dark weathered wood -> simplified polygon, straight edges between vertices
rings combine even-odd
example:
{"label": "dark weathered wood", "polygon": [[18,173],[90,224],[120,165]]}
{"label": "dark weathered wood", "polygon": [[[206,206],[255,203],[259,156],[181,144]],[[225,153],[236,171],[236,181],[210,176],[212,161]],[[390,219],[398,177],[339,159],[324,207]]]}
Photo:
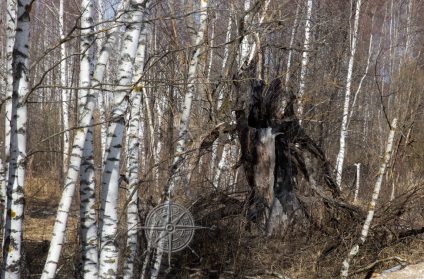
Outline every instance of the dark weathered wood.
{"label": "dark weathered wood", "polygon": [[[237,132],[241,147],[241,160],[248,184],[251,188],[249,214],[250,218],[261,223],[266,234],[270,234],[289,225],[297,218],[313,218],[315,223],[324,223],[325,219],[338,212],[331,212],[335,208],[342,208],[350,212],[361,212],[357,208],[346,203],[340,199],[340,193],[332,175],[330,166],[321,148],[305,133],[300,125],[295,113],[296,98],[294,94],[283,89],[280,80],[276,79],[267,85],[261,80],[252,79],[242,76],[235,79],[234,85],[235,93],[233,106],[236,114],[237,124]],[[254,69],[250,67],[250,75],[254,77]],[[249,75],[249,70],[244,74]]]}

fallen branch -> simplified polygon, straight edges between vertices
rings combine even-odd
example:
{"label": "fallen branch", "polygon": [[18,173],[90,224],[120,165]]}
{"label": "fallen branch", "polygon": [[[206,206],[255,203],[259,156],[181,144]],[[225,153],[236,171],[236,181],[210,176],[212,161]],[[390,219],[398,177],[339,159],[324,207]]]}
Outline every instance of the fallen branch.
{"label": "fallen branch", "polygon": [[366,266],[355,271],[351,273],[349,273],[349,277],[362,272],[368,271],[373,268],[378,264],[383,263],[389,261],[396,261],[400,264],[404,266],[405,266],[411,263],[405,259],[395,256],[396,257],[391,257],[377,260],[372,263],[371,263]]}
{"label": "fallen branch", "polygon": [[[257,276],[265,275],[270,276],[281,279],[290,279],[292,278],[288,276],[274,271],[265,270],[259,269],[261,270],[256,270],[248,271],[247,274],[243,275],[243,277],[249,279],[253,279]],[[223,272],[221,273],[235,275],[241,275],[231,270],[218,271],[220,270],[211,270],[207,269],[193,268],[185,267],[186,270],[194,272],[218,273]]]}

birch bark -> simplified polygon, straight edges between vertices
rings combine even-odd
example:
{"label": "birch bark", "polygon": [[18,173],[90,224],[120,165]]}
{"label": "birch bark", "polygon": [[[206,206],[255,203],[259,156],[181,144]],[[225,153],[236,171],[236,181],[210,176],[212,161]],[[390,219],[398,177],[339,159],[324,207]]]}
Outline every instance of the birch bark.
{"label": "birch bark", "polygon": [[138,213],[137,202],[138,194],[137,187],[138,189],[139,159],[139,140],[138,136],[139,132],[141,97],[141,92],[142,88],[136,88],[131,94],[130,98],[131,104],[129,123],[127,130],[127,157],[126,176],[129,181],[127,189],[127,234],[125,254],[124,253],[125,261],[123,270],[124,274],[124,278],[133,278],[134,268],[134,262],[137,246],[137,219]]}
{"label": "birch bark", "polygon": [[21,264],[22,225],[25,201],[24,194],[25,165],[26,157],[26,137],[27,107],[25,98],[29,91],[29,46],[30,24],[29,8],[30,0],[23,0],[19,2],[17,13],[17,18],[15,40],[13,50],[13,61],[12,65],[13,77],[12,108],[10,123],[10,155],[8,179],[5,226],[2,267],[1,278],[20,278]]}
{"label": "birch bark", "polygon": [[171,169],[169,182],[165,189],[164,195],[167,197],[171,197],[175,189],[175,183],[174,176],[180,167],[183,161],[183,154],[189,129],[189,117],[191,112],[193,96],[195,91],[195,80],[197,76],[197,67],[199,63],[201,52],[201,45],[204,39],[207,23],[207,18],[208,14],[207,10],[208,4],[207,0],[200,0],[200,26],[196,38],[195,49],[191,58],[189,67],[187,83],[187,89],[184,101],[178,133],[178,139],[176,147],[175,157]]}
{"label": "birch bark", "polygon": [[[98,94],[97,99],[97,105],[99,112],[99,117],[101,124],[100,123],[101,147],[101,158],[104,158],[107,134],[106,111],[106,105],[105,96],[102,94]],[[98,19],[99,23],[97,27],[97,31],[100,32],[102,31],[106,24],[104,24],[105,19],[104,8],[104,0],[98,0]],[[96,43],[97,49],[96,57],[100,57],[100,54],[105,40],[103,34],[99,34],[96,39]],[[124,0],[120,3],[125,2]],[[122,12],[121,10],[118,14]]]}
{"label": "birch bark", "polygon": [[[178,139],[176,147],[175,155],[172,166],[171,166],[169,178],[164,190],[163,196],[167,199],[171,198],[175,190],[176,180],[175,176],[182,164],[184,159],[183,153],[185,148],[187,135],[189,130],[189,118],[191,113],[192,103],[195,91],[195,80],[197,77],[197,70],[200,59],[202,46],[200,45],[203,43],[207,25],[208,9],[208,0],[199,0],[200,12],[200,26],[195,38],[195,49],[191,58],[188,72],[187,85],[187,89],[181,114],[181,118],[178,133]],[[162,260],[162,252],[158,251],[153,260],[151,271],[151,279],[155,279],[158,277]],[[147,268],[147,260],[145,265]]]}
{"label": "birch bark", "polygon": [[[291,35],[289,46],[290,49],[289,50],[287,61],[286,72],[285,85],[287,89],[288,86],[290,81],[291,73],[291,59],[293,54],[293,50],[292,50],[294,43],[295,38],[298,26],[298,20],[300,8],[300,3],[297,4],[297,5],[295,17]],[[287,104],[283,104],[283,107],[287,106],[285,105]]]}
{"label": "birch bark", "polygon": [[[82,257],[82,270],[84,278],[90,278],[98,275],[97,232],[95,198],[95,178],[93,144],[92,127],[93,119],[91,118],[85,139],[84,148],[81,161],[80,184],[80,210]],[[79,87],[84,89],[79,90],[80,96],[87,104],[89,96],[89,91],[93,74],[94,52],[93,44],[94,42],[94,29],[93,20],[94,6],[92,0],[85,0],[82,3],[82,14],[81,48],[83,51],[80,64],[79,83]]]}
{"label": "birch bark", "polygon": [[118,269],[118,248],[115,239],[117,234],[118,224],[118,205],[119,171],[121,151],[125,120],[125,114],[128,106],[127,95],[127,90],[131,84],[133,73],[133,68],[139,40],[143,16],[143,9],[142,5],[146,4],[146,0],[131,0],[129,8],[127,29],[124,36],[119,65],[118,74],[114,91],[113,101],[111,115],[111,120],[108,127],[108,135],[105,158],[105,164],[102,176],[102,191],[100,215],[100,255],[99,278],[116,278]]}
{"label": "birch bark", "polygon": [[[142,90],[145,90],[144,83],[140,80],[142,77],[144,69],[146,42],[146,30],[145,26],[142,26],[142,32],[139,39],[137,54],[135,60],[133,81],[135,87],[130,96],[131,109],[130,110],[129,122],[126,133],[127,139],[126,152],[127,156],[126,177],[128,178],[127,197],[128,204],[127,207],[127,233],[126,248],[124,256],[125,257],[125,261],[123,269],[123,275],[125,279],[133,278],[134,272],[134,261],[137,249],[137,231],[138,209],[137,205],[139,177],[140,164],[139,161],[139,139],[141,116],[141,108]],[[146,14],[150,8],[146,6]]]}
{"label": "birch bark", "polygon": [[409,2],[407,8],[407,19],[406,34],[405,53],[405,57],[409,58],[411,56],[410,52],[411,52],[410,48],[411,48],[412,39],[411,30],[412,24],[413,6],[413,0],[409,0]]}
{"label": "birch bark", "polygon": [[219,187],[221,175],[221,172],[229,165],[228,163],[227,156],[228,152],[229,154],[230,144],[226,144],[224,139],[224,144],[225,144],[219,162],[215,172],[215,174],[213,177],[213,185],[215,189],[218,189]]}
{"label": "birch bark", "polygon": [[[61,91],[62,95],[62,120],[64,133],[63,134],[63,172],[66,173],[69,155],[69,148],[70,150],[69,139],[70,135],[69,130],[69,93],[70,93],[68,89],[65,89],[67,85],[66,72],[66,67],[67,61],[65,60],[66,56],[66,47],[63,41],[60,46],[60,54],[61,58],[60,67],[60,81],[62,87]],[[60,39],[63,40],[65,36],[64,35],[64,12],[63,1],[65,0],[60,0],[59,7],[59,31]]]}
{"label": "birch bark", "polygon": [[380,166],[376,183],[373,191],[372,198],[368,207],[368,211],[367,216],[363,225],[360,237],[359,242],[352,247],[343,263],[342,262],[341,278],[347,278],[349,270],[351,260],[355,257],[359,250],[360,245],[362,245],[366,240],[373,218],[375,211],[376,203],[380,193],[381,185],[383,180],[387,165],[390,161],[395,131],[397,127],[397,120],[395,117],[392,122],[390,130],[385,153],[382,162]]}
{"label": "birch bark", "polygon": [[80,177],[80,212],[82,256],[82,266],[83,278],[95,278],[98,274],[98,257],[97,218],[95,192],[95,177],[93,145],[93,136],[92,127],[93,120],[91,120],[90,126],[87,132],[82,159]]}
{"label": "birch bark", "polygon": [[[10,124],[12,113],[12,103],[13,81],[13,70],[12,66],[13,58],[13,51],[15,39],[16,19],[16,12],[17,4],[16,0],[7,0],[6,7],[6,67],[6,92],[4,101],[5,103],[5,109],[4,152],[4,157],[5,159],[3,172],[4,174],[4,179],[1,183],[2,192],[6,193],[8,177],[8,173],[10,158],[10,133],[11,129]],[[3,216],[3,220],[6,220],[6,211],[2,212]],[[4,243],[4,228],[2,225],[2,238]],[[4,208],[6,208],[7,197],[5,194]]]}
{"label": "birch bark", "polygon": [[346,81],[345,99],[344,101],[342,121],[339,148],[339,152],[336,161],[336,165],[335,169],[336,175],[336,182],[340,189],[342,188],[342,177],[343,165],[345,156],[346,148],[346,140],[348,133],[348,121],[350,101],[351,87],[353,71],[355,52],[356,52],[358,31],[360,12],[361,4],[361,0],[357,0],[356,3],[355,16],[351,42],[349,59],[348,70]]}
{"label": "birch bark", "polygon": [[[227,26],[226,38],[224,50],[224,54],[222,62],[222,71],[224,74],[228,58],[229,48],[229,44],[231,39],[232,23],[232,17],[234,10],[234,5],[231,3]],[[213,173],[215,173],[217,158],[219,144],[218,140],[213,143],[212,150],[212,157],[210,170],[212,174],[211,178],[215,180],[216,174]],[[219,111],[223,102],[224,96],[224,92],[223,88],[219,91],[218,96],[216,101],[216,105],[215,110]]]}
{"label": "birch bark", "polygon": [[[4,228],[4,214],[6,199],[6,188],[4,184],[6,183],[5,170],[3,163],[3,161],[0,156],[0,227],[2,228]],[[0,151],[3,147],[3,144],[4,143],[0,142]],[[3,240],[3,229],[0,231]],[[0,247],[3,247],[3,244],[1,244],[2,246]]]}
{"label": "birch bark", "polygon": [[305,25],[305,35],[304,39],[302,56],[301,63],[300,82],[299,86],[298,101],[298,117],[300,118],[299,123],[303,122],[302,121],[304,106],[304,102],[305,88],[307,69],[309,62],[310,41],[311,31],[311,24],[312,8],[313,4],[312,0],[307,0],[307,11]]}
{"label": "birch bark", "polygon": [[348,125],[347,125],[348,127],[354,111],[353,107],[354,109],[356,102],[358,94],[359,94],[362,87],[363,82],[367,76],[368,74],[370,63],[371,58],[373,53],[373,48],[372,44],[373,40],[373,36],[371,32],[370,38],[370,42],[368,51],[368,55],[366,68],[364,73],[360,81],[356,91],[354,95],[354,97],[349,115],[348,120]]}
{"label": "birch bark", "polygon": [[[79,103],[80,118],[78,122],[79,130],[77,130],[74,136],[67,174],[65,179],[64,188],[59,206],[53,231],[53,236],[50,244],[50,248],[41,278],[55,278],[56,271],[65,235],[67,220],[73,197],[83,154],[84,146],[88,129],[91,123],[96,98],[93,94],[98,93],[92,89],[88,92],[88,96]],[[113,28],[105,44],[100,53],[98,61],[94,73],[92,81],[92,87],[98,86],[103,80],[105,72],[105,66],[109,58],[110,53],[114,46],[119,36],[119,28]],[[82,16],[85,20],[81,22],[88,25],[87,29],[91,28],[93,20],[88,17]],[[126,2],[122,2],[120,6],[118,17],[123,10]],[[81,7],[88,7],[86,3],[92,2],[84,0]],[[89,67],[85,76],[90,77]],[[89,11],[87,8],[85,12]]]}
{"label": "birch bark", "polygon": [[361,163],[358,163],[354,164],[356,167],[356,180],[355,187],[354,200],[352,201],[356,202],[358,198],[360,185],[360,169]]}

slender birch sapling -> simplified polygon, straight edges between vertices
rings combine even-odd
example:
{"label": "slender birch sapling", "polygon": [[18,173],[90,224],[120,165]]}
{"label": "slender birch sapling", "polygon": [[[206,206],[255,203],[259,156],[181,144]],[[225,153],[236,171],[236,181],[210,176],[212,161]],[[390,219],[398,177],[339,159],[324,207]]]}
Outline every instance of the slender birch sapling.
{"label": "slender birch sapling", "polygon": [[304,97],[305,93],[307,68],[309,63],[309,57],[311,30],[311,23],[313,0],[307,0],[307,9],[305,25],[305,32],[302,55],[301,64],[300,80],[298,98],[298,116],[300,119],[300,124],[303,116],[304,102]]}
{"label": "slender birch sapling", "polygon": [[197,69],[201,54],[201,45],[204,39],[207,25],[207,21],[208,11],[207,13],[208,4],[208,0],[199,0],[200,4],[200,26],[196,38],[195,49],[191,58],[188,72],[187,85],[187,89],[181,114],[180,124],[178,130],[178,139],[176,147],[175,157],[172,165],[168,184],[165,188],[164,195],[168,197],[172,196],[175,186],[174,177],[183,162],[183,153],[185,148],[187,136],[189,129],[189,121],[195,89],[195,80],[197,76]]}
{"label": "slender birch sapling", "polygon": [[[63,172],[66,173],[69,155],[70,144],[69,119],[69,90],[65,89],[67,85],[67,71],[66,67],[67,63],[66,58],[66,46],[63,41],[60,46],[60,60],[61,58],[60,67],[60,83],[62,87],[61,91],[62,95],[62,121],[64,133],[63,134]],[[59,7],[59,30],[60,40],[64,40],[64,0],[60,0]]]}
{"label": "slender birch sapling", "polygon": [[351,42],[348,69],[346,80],[345,98],[344,101],[342,120],[341,133],[340,131],[339,152],[336,161],[336,165],[335,169],[336,175],[336,182],[340,189],[342,188],[342,174],[344,161],[346,150],[346,141],[348,133],[348,119],[350,103],[350,99],[352,79],[353,73],[354,59],[357,47],[357,41],[359,21],[360,14],[361,8],[361,0],[357,0],[356,3],[355,16]]}
{"label": "slender birch sapling", "polygon": [[372,222],[376,207],[376,203],[378,199],[383,179],[385,174],[386,168],[391,158],[393,142],[396,128],[397,128],[397,120],[395,117],[392,122],[387,143],[386,150],[381,163],[378,174],[376,184],[375,184],[372,196],[370,203],[368,207],[368,211],[367,216],[364,223],[359,240],[351,249],[342,264],[341,274],[341,278],[347,278],[351,261],[355,257],[358,252],[361,245],[365,243]]}

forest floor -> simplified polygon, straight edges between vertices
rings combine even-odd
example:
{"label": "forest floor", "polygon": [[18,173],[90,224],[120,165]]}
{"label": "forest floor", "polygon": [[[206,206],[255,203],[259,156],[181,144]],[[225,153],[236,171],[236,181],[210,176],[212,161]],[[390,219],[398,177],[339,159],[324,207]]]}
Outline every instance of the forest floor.
{"label": "forest floor", "polygon": [[[261,270],[277,274],[283,274],[292,279],[299,278],[304,279],[311,278],[338,278],[335,264],[340,264],[345,253],[335,254],[328,259],[324,259],[319,268],[326,270],[320,274],[327,274],[327,277],[317,276],[317,258],[328,240],[313,234],[305,239],[298,235],[296,239],[288,237],[261,237],[260,234],[243,229],[243,218],[230,219],[220,221],[218,229],[212,230],[199,231],[190,246],[197,254],[201,255],[201,264],[193,263],[193,251],[182,251],[173,256],[173,260],[178,268],[187,269],[186,276],[178,277],[165,276],[162,278],[216,278],[206,277],[204,272],[198,277],[194,277],[194,270],[218,270],[223,267],[227,270],[220,278],[254,278],[271,279],[277,277],[270,275],[259,275],[238,277],[238,275],[229,275],[242,270]],[[57,209],[62,191],[60,183],[44,175],[43,177],[30,177],[26,186],[26,206],[23,231],[25,264],[22,278],[39,278],[47,255]],[[60,264],[58,278],[79,278],[80,267],[79,222],[79,215],[78,192],[75,192],[75,199],[67,226],[67,234]],[[378,258],[400,257],[414,263],[418,263],[424,261],[424,237],[418,237],[406,243],[400,243],[385,249],[379,254]],[[424,263],[408,266],[401,270],[385,275],[379,275],[378,273],[396,266],[397,262],[391,261],[380,265],[375,269],[377,278],[404,279],[424,279]],[[356,268],[369,264],[365,256],[359,258]],[[360,273],[350,278],[364,278],[364,273]],[[336,255],[339,262],[333,262]]]}
{"label": "forest floor", "polygon": [[400,270],[392,272],[385,274],[379,274],[374,278],[379,278],[384,279],[382,278],[391,279],[424,279],[424,262],[418,264],[406,266],[406,267]]}

